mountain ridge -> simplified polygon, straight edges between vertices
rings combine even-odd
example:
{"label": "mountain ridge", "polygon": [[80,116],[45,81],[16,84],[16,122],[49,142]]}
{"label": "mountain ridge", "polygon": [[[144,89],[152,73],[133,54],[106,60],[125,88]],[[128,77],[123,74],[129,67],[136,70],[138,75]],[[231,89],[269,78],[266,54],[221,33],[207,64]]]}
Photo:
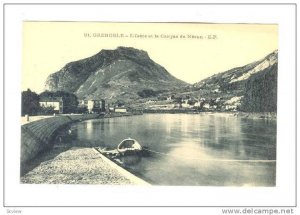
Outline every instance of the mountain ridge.
{"label": "mountain ridge", "polygon": [[[173,76],[163,67],[152,60],[149,56],[147,52],[133,48],[127,47],[119,47],[114,50],[102,50],[96,54],[90,57],[68,63],[59,71],[48,76],[45,85],[45,89],[51,91],[56,91],[61,90],[74,93],[81,98],[87,97],[90,98],[96,97],[111,98],[115,95],[109,95],[107,89],[114,85],[114,90],[117,90],[115,86],[122,87],[122,83],[126,85],[126,86],[131,85],[138,89],[134,89],[130,96],[139,98],[133,94],[137,94],[137,90],[149,89],[156,90],[168,90],[168,88],[176,88],[176,85],[182,86],[189,85]],[[145,80],[147,80],[149,83],[153,82],[154,86],[149,86]],[[138,82],[141,86],[137,86]],[[94,87],[91,89],[91,84]],[[96,82],[92,81],[93,78]]]}
{"label": "mountain ridge", "polygon": [[[156,102],[157,106],[167,104],[168,108],[173,103],[175,108],[179,106],[174,104],[181,100],[190,100],[190,103],[201,103],[199,107],[208,107],[203,110],[216,111],[223,111],[242,110],[250,112],[253,111],[276,111],[277,105],[277,84],[278,50],[276,50],[257,61],[216,74],[202,80],[191,85],[174,77],[162,66],[153,61],[145,51],[129,47],[119,47],[114,50],[102,50],[93,56],[66,64],[62,69],[57,72],[50,75],[46,81],[46,85],[50,91],[56,91],[60,90],[75,93],[79,99],[104,99],[110,102],[122,101],[121,103],[141,107],[147,107],[152,101]],[[175,98],[173,101],[167,98]]]}
{"label": "mountain ridge", "polygon": [[[271,65],[278,61],[278,50],[275,50],[259,60],[253,62],[239,67],[235,67],[226,71],[219,73],[213,75],[207,78],[203,79],[198,82],[194,83],[193,86],[198,87],[202,85],[204,84],[202,83],[207,83],[214,78],[222,76],[223,79],[230,77],[231,78],[241,78],[244,73],[248,72],[257,67],[261,64],[264,64],[265,68]],[[243,79],[234,79],[230,80],[230,83],[246,80],[247,78]],[[248,76],[248,78],[253,74],[262,70],[262,68],[259,69],[257,68],[256,72],[252,73]],[[270,64],[270,65],[266,65],[269,60]]]}
{"label": "mountain ridge", "polygon": [[[277,84],[278,50],[274,50],[274,51],[257,61],[216,74],[197,82],[190,87],[184,94],[194,97],[200,98],[203,100],[209,101],[210,104],[214,104],[214,110],[222,111],[231,110],[240,110],[249,112],[254,111],[275,111],[277,106]],[[255,104],[251,104],[251,100]]]}

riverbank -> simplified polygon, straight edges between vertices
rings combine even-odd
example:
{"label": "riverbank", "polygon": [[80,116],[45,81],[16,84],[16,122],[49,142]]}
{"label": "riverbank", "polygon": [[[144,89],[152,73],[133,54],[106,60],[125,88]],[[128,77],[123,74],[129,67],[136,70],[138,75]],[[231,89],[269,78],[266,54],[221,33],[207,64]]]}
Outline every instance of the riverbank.
{"label": "riverbank", "polygon": [[93,115],[93,117],[95,116],[100,117],[100,115],[98,114],[58,114],[54,115],[46,115],[28,116],[22,116],[21,119],[21,125],[23,125],[34,122],[45,119],[51,118],[64,116],[69,117],[72,119],[81,118],[88,118],[88,116]]}
{"label": "riverbank", "polygon": [[103,118],[108,118],[128,116],[137,115],[137,113],[110,113],[106,114],[102,113],[99,114],[96,113],[92,114],[60,114],[48,116],[27,116],[21,118],[21,160],[20,158],[21,173],[23,168],[27,165],[26,163],[33,159],[42,152],[46,150],[50,150],[54,143],[52,143],[60,129],[72,123],[76,122],[90,119]]}
{"label": "riverbank", "polygon": [[59,130],[68,124],[76,122],[85,120],[98,118],[100,114],[91,114],[75,115],[69,114],[71,115],[61,115],[40,119],[33,122],[28,123],[21,126],[21,160],[20,158],[21,171],[22,173],[22,169],[26,164],[27,162],[34,158],[40,153],[45,150],[47,150],[53,146],[52,142],[56,135]]}
{"label": "riverbank", "polygon": [[236,112],[232,114],[235,116],[244,118],[253,119],[259,119],[272,120],[276,120],[277,118],[277,113],[273,112],[269,112],[255,113],[240,112]]}
{"label": "riverbank", "polygon": [[21,119],[21,125],[23,125],[33,122],[44,119],[54,117],[53,115],[42,115],[40,116],[22,116]]}
{"label": "riverbank", "polygon": [[69,149],[58,146],[48,152],[37,158],[31,162],[32,170],[28,171],[24,176],[21,176],[21,183],[34,184],[94,184],[117,185],[148,185],[148,183],[132,175],[125,170],[114,167],[106,160],[94,148],[87,148],[73,147]]}
{"label": "riverbank", "polygon": [[215,112],[206,111],[208,112],[192,110],[177,109],[173,109],[175,110],[146,110],[142,113],[149,114],[193,114],[225,114],[243,118],[253,119],[257,119],[276,120],[277,118],[277,113],[273,112],[262,112],[258,113],[242,112],[228,112],[230,111],[224,112],[219,111]]}

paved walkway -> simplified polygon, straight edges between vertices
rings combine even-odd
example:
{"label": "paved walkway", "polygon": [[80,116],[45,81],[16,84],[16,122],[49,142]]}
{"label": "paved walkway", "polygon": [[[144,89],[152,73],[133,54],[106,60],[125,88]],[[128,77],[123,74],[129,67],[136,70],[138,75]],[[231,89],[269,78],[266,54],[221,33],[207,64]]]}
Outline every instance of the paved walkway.
{"label": "paved walkway", "polygon": [[114,168],[105,158],[93,148],[78,148],[74,147],[66,151],[62,152],[57,155],[53,156],[54,152],[44,155],[44,161],[23,176],[21,178],[21,183],[40,184],[97,184],[120,185],[127,185],[142,184],[140,180],[139,180],[129,173],[124,175],[123,169]]}
{"label": "paved walkway", "polygon": [[22,125],[32,122],[43,119],[48,118],[50,118],[54,116],[52,115],[50,116],[27,116],[29,117],[23,116],[21,118],[21,125]]}
{"label": "paved walkway", "polygon": [[[21,125],[22,125],[32,122],[47,118],[55,117],[55,115],[40,115],[36,116],[21,116]],[[83,114],[56,114],[56,116],[72,116],[81,115]]]}

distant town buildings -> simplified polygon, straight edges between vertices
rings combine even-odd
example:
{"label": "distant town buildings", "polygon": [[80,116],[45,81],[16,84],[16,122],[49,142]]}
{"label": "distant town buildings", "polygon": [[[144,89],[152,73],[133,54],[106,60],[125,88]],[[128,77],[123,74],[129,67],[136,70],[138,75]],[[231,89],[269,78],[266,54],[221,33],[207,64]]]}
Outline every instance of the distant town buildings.
{"label": "distant town buildings", "polygon": [[88,100],[80,100],[79,102],[79,106],[82,107],[83,107],[87,108],[88,113],[96,113],[105,112],[106,108],[105,107],[105,100],[101,99],[101,100],[90,99]]}
{"label": "distant town buildings", "polygon": [[84,108],[86,108],[86,111],[89,113],[99,113],[107,111],[111,112],[122,113],[127,113],[128,110],[127,107],[123,106],[115,106],[108,103],[106,104],[105,100],[101,99],[100,100],[92,99],[88,99],[86,100],[80,100],[79,103],[79,107]]}
{"label": "distant town buildings", "polygon": [[193,97],[188,95],[186,96],[177,96],[171,95],[173,96],[166,95],[164,100],[155,100],[152,98],[145,101],[145,108],[151,110],[183,110],[188,111],[192,110],[205,111],[237,111],[241,103],[241,97],[224,98],[220,97],[211,98],[199,97]]}

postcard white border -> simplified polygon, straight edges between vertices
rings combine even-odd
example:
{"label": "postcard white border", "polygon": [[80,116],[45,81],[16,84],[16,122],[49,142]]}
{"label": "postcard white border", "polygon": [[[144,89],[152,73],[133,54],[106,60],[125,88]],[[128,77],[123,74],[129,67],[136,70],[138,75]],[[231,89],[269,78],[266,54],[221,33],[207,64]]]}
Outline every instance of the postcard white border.
{"label": "postcard white border", "polygon": [[[295,5],[290,5],[5,5],[5,144],[5,206],[12,206],[291,206],[295,205],[295,105]],[[20,124],[20,92],[22,56],[22,22],[27,20],[34,21],[98,21],[131,22],[198,22],[221,23],[262,23],[279,24],[279,46],[278,117],[277,126],[278,130],[277,143],[277,186],[268,188],[208,187],[166,187],[160,186],[146,187],[122,186],[72,185],[31,185],[19,183]]]}

